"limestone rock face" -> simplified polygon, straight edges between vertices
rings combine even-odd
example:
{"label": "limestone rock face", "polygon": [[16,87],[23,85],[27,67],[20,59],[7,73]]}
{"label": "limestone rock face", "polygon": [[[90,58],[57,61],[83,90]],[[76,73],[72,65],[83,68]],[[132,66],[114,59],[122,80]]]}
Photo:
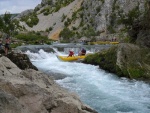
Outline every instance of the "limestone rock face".
{"label": "limestone rock face", "polygon": [[[66,27],[68,27],[71,31],[75,32],[75,31],[78,32],[83,35],[83,31],[84,32],[90,28],[91,28],[96,32],[100,39],[103,38],[110,38],[117,37],[122,38],[124,35],[124,39],[127,35],[127,31],[132,25],[132,23],[142,17],[145,11],[146,11],[145,7],[147,2],[144,0],[89,0],[91,1],[85,0],[70,0],[62,2],[65,3],[58,11],[55,9],[59,8],[60,1],[54,0],[42,0],[40,4],[36,6],[34,11],[36,14],[39,20],[38,24],[33,26],[34,27],[30,27],[24,22],[20,21],[20,25],[25,27],[27,31],[44,31],[49,30],[49,34],[48,37],[55,40],[62,39],[59,36],[60,31],[61,31]],[[73,28],[77,29],[74,31]],[[23,13],[20,15],[24,15]],[[68,25],[65,24],[67,23]]]}
{"label": "limestone rock face", "polygon": [[34,12],[34,10],[33,9],[30,9],[26,10],[22,12],[13,19],[20,19],[20,18],[28,15]]}
{"label": "limestone rock face", "polygon": [[38,71],[31,69],[22,70],[20,69],[6,57],[0,57],[0,113],[98,113],[95,111],[86,105],[85,105],[81,102],[76,94],[72,94],[67,91],[67,90],[62,88],[54,82],[52,78],[49,76],[39,71]]}
{"label": "limestone rock face", "polygon": [[150,29],[148,30],[144,30],[139,32],[136,42],[138,45],[145,46],[150,48]]}
{"label": "limestone rock face", "polygon": [[118,47],[117,52],[117,56],[116,65],[121,69],[122,73],[130,78],[141,79],[146,80],[150,80],[150,59],[149,61],[150,55],[149,53],[150,49],[148,48],[141,48],[137,45],[131,44],[120,44]]}
{"label": "limestone rock face", "polygon": [[[117,53],[117,60],[116,64],[121,68],[126,67],[128,65],[127,62],[134,62],[131,60],[135,60],[133,59],[138,60],[141,58],[137,51],[141,50],[140,49],[139,46],[131,44],[121,44],[118,46]],[[132,55],[134,54],[136,55],[131,57],[131,55]]]}
{"label": "limestone rock face", "polygon": [[143,47],[147,47],[150,48],[150,22],[149,24],[150,16],[150,1],[148,0],[147,1],[147,5],[146,3],[145,8],[146,12],[145,12],[143,17],[142,17],[138,20],[134,22],[133,21],[132,28],[129,33],[129,35],[130,35],[133,42],[137,42],[135,43]]}

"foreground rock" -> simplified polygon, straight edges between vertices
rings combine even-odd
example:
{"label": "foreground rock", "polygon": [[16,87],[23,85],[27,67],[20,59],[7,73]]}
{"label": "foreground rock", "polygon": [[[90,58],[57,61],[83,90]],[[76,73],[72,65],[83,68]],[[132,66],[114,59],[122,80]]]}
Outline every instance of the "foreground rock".
{"label": "foreground rock", "polygon": [[31,69],[38,70],[30,61],[30,60],[26,54],[20,53],[16,53],[12,52],[8,54],[7,57],[21,69],[23,70],[27,69]]}
{"label": "foreground rock", "polygon": [[78,95],[68,93],[66,90],[62,88],[53,81],[50,77],[43,73],[32,69],[21,70],[13,63],[7,58],[5,57],[1,57],[0,60],[0,113],[98,113],[86,105],[82,104],[82,103],[77,96]]}
{"label": "foreground rock", "polygon": [[113,47],[110,49],[109,50],[98,53],[97,53],[94,55],[89,55],[84,61],[84,63],[88,63],[96,65],[98,65],[103,69],[116,74],[121,77],[125,77],[133,79],[141,80],[148,81],[146,80],[150,81],[150,52],[149,54],[150,49],[148,48],[140,48],[139,46],[132,44],[127,44],[123,43],[125,44],[120,44],[117,46]]}

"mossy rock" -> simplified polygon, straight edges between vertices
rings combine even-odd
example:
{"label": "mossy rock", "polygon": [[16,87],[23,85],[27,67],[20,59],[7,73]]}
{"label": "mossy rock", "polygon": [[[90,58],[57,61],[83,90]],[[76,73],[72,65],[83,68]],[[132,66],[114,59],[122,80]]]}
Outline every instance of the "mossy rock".
{"label": "mossy rock", "polygon": [[117,57],[116,56],[117,46],[115,46],[109,49],[110,50],[105,50],[101,52],[91,55],[87,56],[84,60],[83,62],[86,63],[95,65],[99,65],[99,67],[103,69],[113,73],[117,73],[118,69],[119,70],[116,65],[116,61]]}
{"label": "mossy rock", "polygon": [[[114,73],[120,77],[126,77],[131,79],[144,80],[150,80],[150,52],[149,54],[150,49],[148,48],[140,48],[139,46],[131,44],[121,44],[117,46],[115,46],[107,50],[87,56],[84,60],[83,63],[93,64],[94,65],[98,65],[100,68],[112,73]],[[118,57],[118,52],[121,52],[121,55],[120,53]],[[117,60],[119,59],[120,61]]]}

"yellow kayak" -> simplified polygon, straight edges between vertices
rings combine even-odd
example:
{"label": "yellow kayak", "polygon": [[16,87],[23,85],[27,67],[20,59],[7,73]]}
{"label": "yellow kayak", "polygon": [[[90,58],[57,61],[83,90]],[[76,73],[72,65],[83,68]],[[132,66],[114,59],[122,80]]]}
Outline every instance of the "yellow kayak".
{"label": "yellow kayak", "polygon": [[119,42],[115,42],[107,41],[98,41],[96,42],[89,42],[89,44],[119,44]]}
{"label": "yellow kayak", "polygon": [[75,56],[69,57],[71,56],[67,57],[69,56],[61,56],[57,55],[57,57],[59,60],[71,62],[72,61],[77,61],[82,60],[86,57],[84,56]]}

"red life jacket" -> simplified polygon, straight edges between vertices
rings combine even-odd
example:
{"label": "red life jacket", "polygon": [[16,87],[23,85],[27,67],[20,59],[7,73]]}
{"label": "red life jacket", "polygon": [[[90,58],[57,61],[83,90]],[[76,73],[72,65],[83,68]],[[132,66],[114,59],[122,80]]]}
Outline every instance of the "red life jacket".
{"label": "red life jacket", "polygon": [[74,54],[74,52],[73,51],[69,51],[69,56],[73,56]]}

